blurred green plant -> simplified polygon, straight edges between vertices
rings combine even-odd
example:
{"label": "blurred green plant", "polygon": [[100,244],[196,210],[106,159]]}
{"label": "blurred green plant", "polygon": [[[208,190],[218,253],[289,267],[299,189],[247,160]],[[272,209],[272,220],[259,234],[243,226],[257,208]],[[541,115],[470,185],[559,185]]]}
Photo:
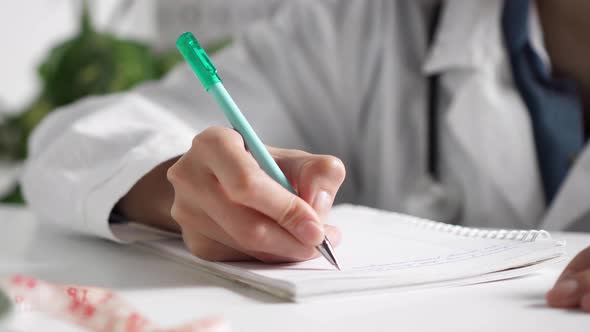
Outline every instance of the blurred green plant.
{"label": "blurred green plant", "polygon": [[[42,83],[41,94],[24,111],[12,116],[8,116],[0,125],[0,160],[11,161],[25,160],[27,153],[27,141],[31,132],[44,117],[56,108],[73,102],[81,98],[92,95],[99,95],[128,90],[139,83],[149,80],[159,79],[183,58],[175,49],[164,52],[154,52],[148,45],[136,41],[121,39],[109,33],[98,32],[93,28],[87,8],[85,6],[81,17],[81,29],[77,36],[58,45],[50,51],[47,57],[37,69]],[[17,186],[10,194],[0,200],[0,202],[20,203],[24,202]],[[229,44],[231,39],[225,39],[206,46],[208,52],[213,53]]]}

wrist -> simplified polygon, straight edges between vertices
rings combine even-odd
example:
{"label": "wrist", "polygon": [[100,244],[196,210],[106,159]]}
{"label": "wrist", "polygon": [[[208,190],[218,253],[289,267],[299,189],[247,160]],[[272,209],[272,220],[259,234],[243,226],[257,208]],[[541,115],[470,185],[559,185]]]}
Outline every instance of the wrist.
{"label": "wrist", "polygon": [[170,211],[174,198],[174,189],[167,179],[166,173],[169,167],[175,163],[178,157],[175,157],[158,165],[143,177],[119,200],[114,209],[113,212],[126,220],[135,222],[169,231],[180,232],[180,227],[171,216]]}

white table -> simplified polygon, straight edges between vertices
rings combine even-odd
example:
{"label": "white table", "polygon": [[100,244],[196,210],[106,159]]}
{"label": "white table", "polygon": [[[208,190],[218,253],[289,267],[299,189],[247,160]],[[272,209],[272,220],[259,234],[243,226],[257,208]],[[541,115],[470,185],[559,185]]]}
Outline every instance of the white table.
{"label": "white table", "polygon": [[[150,318],[166,326],[176,325],[202,316],[221,315],[231,323],[234,331],[491,331],[590,331],[590,315],[577,311],[547,309],[543,296],[564,266],[565,262],[531,276],[504,281],[469,286],[408,292],[334,298],[299,304],[286,302],[243,286],[220,279],[136,249],[97,239],[72,234],[38,223],[27,210],[16,208],[0,207],[0,278],[17,273],[29,274],[52,282],[99,286],[115,289]],[[554,237],[568,240],[568,253],[572,256],[590,244],[590,234],[558,233]],[[40,318],[26,319],[20,317],[15,322],[27,322],[26,331],[69,331],[63,324],[47,322]]]}

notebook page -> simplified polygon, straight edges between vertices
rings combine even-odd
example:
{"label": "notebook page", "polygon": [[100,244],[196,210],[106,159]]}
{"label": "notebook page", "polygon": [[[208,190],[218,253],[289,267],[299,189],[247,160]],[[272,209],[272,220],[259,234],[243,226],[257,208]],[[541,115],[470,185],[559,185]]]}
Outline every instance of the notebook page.
{"label": "notebook page", "polygon": [[480,238],[461,236],[427,227],[422,227],[408,221],[406,216],[364,208],[345,205],[334,208],[330,219],[331,223],[340,226],[344,236],[342,244],[335,250],[343,270],[338,272],[323,257],[301,263],[268,265],[260,263],[215,263],[203,261],[190,255],[177,240],[164,240],[150,244],[157,249],[195,263],[218,275],[245,282],[273,293],[285,292],[286,297],[292,297],[351,291],[359,291],[389,287],[401,287],[471,278],[513,268],[511,275],[518,275],[518,268],[557,258],[564,254],[564,247],[557,242],[547,238],[531,242]]}
{"label": "notebook page", "polygon": [[[335,249],[343,271],[336,270],[322,257],[310,261],[291,264],[267,265],[256,263],[232,263],[228,265],[273,278],[284,279],[296,283],[303,280],[326,279],[385,277],[392,275],[400,277],[400,273],[420,269],[423,274],[425,269],[434,270],[438,276],[449,270],[456,274],[470,274],[474,267],[509,268],[561,255],[563,249],[554,240],[541,240],[530,242],[465,237],[427,228],[422,228],[403,220],[407,216],[346,205],[335,208],[330,218],[331,223],[339,226],[343,234],[342,244]],[[490,272],[483,269],[481,273]],[[414,281],[417,276],[411,276]]]}

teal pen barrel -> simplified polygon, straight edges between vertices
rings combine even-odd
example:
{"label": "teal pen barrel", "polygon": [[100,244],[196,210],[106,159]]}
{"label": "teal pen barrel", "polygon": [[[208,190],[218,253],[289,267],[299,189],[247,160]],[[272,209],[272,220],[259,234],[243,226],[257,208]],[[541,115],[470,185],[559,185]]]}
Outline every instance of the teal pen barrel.
{"label": "teal pen barrel", "polygon": [[215,83],[208,90],[220,106],[230,123],[242,136],[248,149],[263,170],[276,181],[293,194],[297,194],[286,177],[259,138],[225,88],[222,83]]}

